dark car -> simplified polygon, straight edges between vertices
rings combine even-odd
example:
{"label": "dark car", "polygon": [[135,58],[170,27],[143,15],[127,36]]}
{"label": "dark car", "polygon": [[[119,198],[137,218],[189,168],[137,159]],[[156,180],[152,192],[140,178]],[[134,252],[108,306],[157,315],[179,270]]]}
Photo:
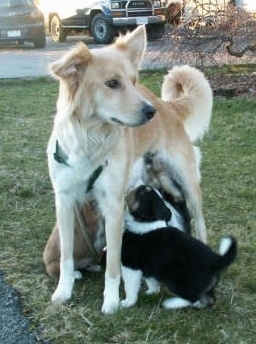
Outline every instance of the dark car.
{"label": "dark car", "polygon": [[86,31],[93,37],[95,42],[105,44],[111,42],[118,33],[133,29],[140,24],[145,24],[149,38],[155,39],[163,37],[165,26],[165,8],[161,0],[71,0],[73,1],[66,0],[64,5],[63,0],[42,0],[41,5],[44,12],[49,31],[54,41],[59,42],[64,42],[67,36],[73,33]]}
{"label": "dark car", "polygon": [[32,42],[35,48],[43,48],[46,43],[45,28],[44,17],[42,13],[35,4],[33,0],[0,0],[0,44],[13,43],[23,44],[25,42]]}

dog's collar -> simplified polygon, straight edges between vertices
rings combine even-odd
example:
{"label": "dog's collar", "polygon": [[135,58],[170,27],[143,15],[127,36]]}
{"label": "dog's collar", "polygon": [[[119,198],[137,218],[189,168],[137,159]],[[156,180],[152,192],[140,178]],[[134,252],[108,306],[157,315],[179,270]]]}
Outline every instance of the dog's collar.
{"label": "dog's collar", "polygon": [[[104,168],[108,163],[106,159],[105,164],[100,165],[93,171],[88,180],[88,183],[86,191],[87,192],[91,191],[96,181],[102,172]],[[62,150],[58,142],[58,140],[56,140],[56,146],[55,151],[53,154],[54,159],[59,163],[63,164],[69,167],[71,166],[67,163],[68,158]]]}
{"label": "dog's collar", "polygon": [[59,145],[58,140],[56,140],[56,144],[55,151],[53,154],[54,159],[59,163],[61,163],[67,166],[70,166],[67,162],[68,157],[65,154],[61,149],[61,147]]}
{"label": "dog's collar", "polygon": [[[86,191],[87,192],[91,191],[94,185],[94,184],[102,172],[104,167],[104,165],[100,165],[101,166],[97,166],[99,167],[95,169],[89,178],[89,179]],[[105,165],[107,165],[107,161],[106,163]]]}

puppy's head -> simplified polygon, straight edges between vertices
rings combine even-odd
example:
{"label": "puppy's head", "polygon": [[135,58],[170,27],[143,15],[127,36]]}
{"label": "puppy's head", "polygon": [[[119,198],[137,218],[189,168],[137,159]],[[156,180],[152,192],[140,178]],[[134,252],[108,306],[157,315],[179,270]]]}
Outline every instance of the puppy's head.
{"label": "puppy's head", "polygon": [[60,90],[58,104],[58,113],[62,116],[75,116],[82,121],[94,116],[104,122],[116,125],[127,126],[133,127],[141,125],[147,122],[153,117],[156,110],[152,104],[137,90],[136,84],[139,65],[143,57],[146,47],[146,32],[144,26],[141,26],[132,32],[120,37],[111,45],[100,48],[89,50],[86,45],[81,43],[56,62],[51,65],[52,74],[60,81]]}
{"label": "puppy's head", "polygon": [[137,188],[132,190],[128,195],[126,199],[128,208],[130,213],[137,221],[144,222],[151,222],[161,220],[167,221],[171,219],[172,214],[170,209],[166,205],[164,200],[161,195],[159,191],[149,186],[142,185]]}

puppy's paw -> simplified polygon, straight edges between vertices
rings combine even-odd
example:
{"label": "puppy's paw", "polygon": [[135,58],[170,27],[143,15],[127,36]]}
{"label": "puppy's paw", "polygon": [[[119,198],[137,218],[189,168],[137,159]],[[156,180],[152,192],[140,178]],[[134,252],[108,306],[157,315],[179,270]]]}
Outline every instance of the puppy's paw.
{"label": "puppy's paw", "polygon": [[193,306],[192,304],[193,308],[201,309],[207,307],[207,304],[206,304],[202,302],[200,301],[202,300],[200,300],[196,301],[194,304],[193,302]]}
{"label": "puppy's paw", "polygon": [[125,299],[121,301],[120,304],[122,308],[128,308],[132,306],[136,303],[136,299],[135,301],[130,299]]}
{"label": "puppy's paw", "polygon": [[153,288],[149,288],[148,291],[147,289],[145,293],[148,295],[157,294],[160,292],[160,286],[157,286]]}
{"label": "puppy's paw", "polygon": [[82,279],[82,274],[79,270],[75,270],[74,273],[74,279],[77,280]]}
{"label": "puppy's paw", "polygon": [[147,277],[146,282],[148,288],[146,292],[144,292],[148,295],[156,294],[160,292],[160,285],[158,281],[153,278],[148,278]]}

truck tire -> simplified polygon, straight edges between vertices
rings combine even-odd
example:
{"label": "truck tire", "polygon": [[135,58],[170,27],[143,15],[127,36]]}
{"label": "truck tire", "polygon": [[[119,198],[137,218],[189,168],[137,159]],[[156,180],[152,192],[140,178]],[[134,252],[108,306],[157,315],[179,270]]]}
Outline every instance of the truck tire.
{"label": "truck tire", "polygon": [[62,27],[61,22],[58,16],[59,15],[54,15],[51,21],[51,25],[50,26],[52,39],[56,42],[65,42],[67,36],[65,31]]}
{"label": "truck tire", "polygon": [[46,37],[44,32],[41,33],[34,37],[34,42],[33,40],[34,48],[44,48],[46,44]]}
{"label": "truck tire", "polygon": [[95,43],[103,44],[107,44],[112,42],[115,36],[116,32],[114,28],[107,22],[103,14],[102,13],[98,13],[93,17],[90,30],[93,38],[94,38]]}

